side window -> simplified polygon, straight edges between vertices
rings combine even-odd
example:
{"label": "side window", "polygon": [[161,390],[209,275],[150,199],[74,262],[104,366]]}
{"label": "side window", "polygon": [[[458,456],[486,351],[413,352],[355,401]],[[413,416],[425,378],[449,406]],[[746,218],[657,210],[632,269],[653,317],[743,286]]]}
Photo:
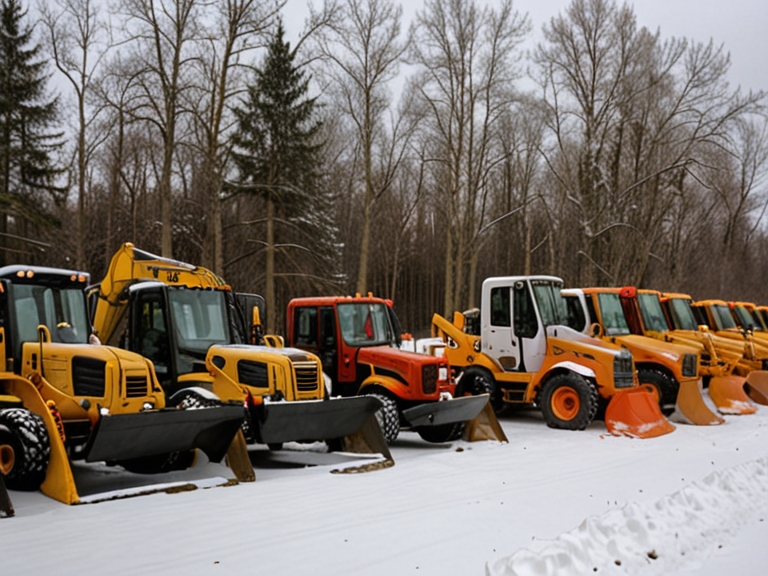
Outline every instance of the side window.
{"label": "side window", "polygon": [[333,307],[322,307],[320,310],[320,338],[324,347],[334,347],[336,342],[336,330],[334,310]]}
{"label": "side window", "polygon": [[491,324],[495,326],[503,326],[507,327],[511,326],[510,307],[510,292],[508,287],[491,288]]}
{"label": "side window", "polygon": [[534,338],[538,331],[538,322],[532,296],[527,286],[524,282],[517,282],[514,288],[514,330],[516,335],[521,338]]}
{"label": "side window", "polygon": [[564,299],[566,303],[567,313],[567,325],[575,330],[580,332],[584,330],[586,322],[583,308],[579,300],[578,296],[566,296]]}
{"label": "side window", "polygon": [[133,343],[132,350],[136,351],[153,362],[158,375],[167,374],[170,359],[169,340],[165,320],[164,308],[159,293],[144,293],[139,296],[137,313],[134,319],[135,329],[132,334]]}
{"label": "side window", "polygon": [[309,307],[295,309],[294,324],[295,344],[298,346],[318,346],[318,338],[317,309]]}

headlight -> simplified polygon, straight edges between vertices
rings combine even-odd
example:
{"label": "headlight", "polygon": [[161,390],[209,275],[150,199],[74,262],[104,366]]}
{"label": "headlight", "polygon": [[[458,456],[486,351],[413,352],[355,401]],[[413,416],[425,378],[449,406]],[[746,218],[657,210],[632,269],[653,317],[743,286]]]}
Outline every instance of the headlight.
{"label": "headlight", "polygon": [[443,381],[447,380],[448,378],[448,371],[446,367],[440,367],[438,373],[438,380]]}
{"label": "headlight", "polygon": [[683,358],[682,367],[682,375],[685,377],[696,377],[698,372],[697,368],[698,366],[697,355],[693,354],[684,354]]}
{"label": "headlight", "polygon": [[632,387],[634,384],[634,372],[633,359],[631,354],[627,349],[623,349],[615,356],[613,365],[614,387],[617,388],[623,388]]}

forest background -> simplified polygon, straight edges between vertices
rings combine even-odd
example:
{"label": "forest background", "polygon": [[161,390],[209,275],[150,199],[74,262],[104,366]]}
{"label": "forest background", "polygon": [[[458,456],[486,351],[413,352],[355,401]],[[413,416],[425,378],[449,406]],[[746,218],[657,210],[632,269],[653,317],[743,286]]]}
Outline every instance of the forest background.
{"label": "forest background", "polygon": [[426,330],[433,312],[449,313],[479,305],[479,285],[487,276],[537,273],[561,276],[567,286],[634,285],[707,297],[768,302],[768,270],[759,262],[768,251],[768,126],[765,94],[729,85],[730,59],[726,45],[672,37],[639,25],[633,6],[608,0],[574,0],[534,32],[530,18],[510,0],[426,0],[407,22],[395,0],[321,0],[308,7],[304,28],[290,44],[284,31],[285,0],[30,0],[2,0],[0,18],[0,255],[3,264],[24,263],[86,270],[98,282],[116,249],[127,240],[146,250],[213,269],[239,291],[262,293],[267,299],[267,330],[284,331],[282,312],[290,298],[318,294],[372,293],[393,299],[405,329]]}

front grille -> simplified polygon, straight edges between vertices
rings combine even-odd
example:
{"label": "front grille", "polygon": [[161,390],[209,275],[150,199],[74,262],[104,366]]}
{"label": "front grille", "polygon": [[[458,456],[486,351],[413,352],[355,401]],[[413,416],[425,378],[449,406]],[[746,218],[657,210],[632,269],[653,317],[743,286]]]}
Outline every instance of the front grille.
{"label": "front grille", "polygon": [[105,383],[106,361],[85,357],[75,356],[72,360],[73,391],[76,396],[81,396],[104,397],[105,393]]}
{"label": "front grille", "polygon": [[133,375],[135,376],[128,375],[126,378],[126,398],[136,398],[146,396],[148,393],[147,375]]}
{"label": "front grille", "polygon": [[614,385],[615,389],[632,387],[634,384],[634,368],[632,355],[628,351],[623,350],[614,358]]}
{"label": "front grille", "polygon": [[239,383],[249,386],[261,388],[268,388],[269,386],[267,365],[265,363],[246,360],[240,360],[237,365]]}
{"label": "front grille", "polygon": [[437,387],[438,368],[436,364],[427,364],[422,367],[422,389],[425,395],[436,393]]}
{"label": "front grille", "polygon": [[300,392],[311,392],[318,389],[318,374],[317,363],[312,361],[297,361],[293,363],[295,369],[297,389]]}

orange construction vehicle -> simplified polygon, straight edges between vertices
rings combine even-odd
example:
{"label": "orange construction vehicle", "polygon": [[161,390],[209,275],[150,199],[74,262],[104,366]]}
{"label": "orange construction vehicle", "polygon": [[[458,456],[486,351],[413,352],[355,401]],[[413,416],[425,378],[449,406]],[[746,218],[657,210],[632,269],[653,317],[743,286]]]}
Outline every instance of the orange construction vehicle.
{"label": "orange construction vehicle", "polygon": [[661,303],[661,293],[653,290],[637,290],[633,287],[623,287],[620,292],[621,300],[627,322],[633,334],[639,334],[667,342],[679,343],[695,347],[701,347],[699,358],[699,375],[718,411],[724,414],[738,414],[753,413],[754,409],[744,391],[745,377],[733,373],[742,358],[741,351],[733,347],[731,341],[717,337],[708,331],[673,329]]}
{"label": "orange construction vehicle", "polygon": [[698,377],[699,356],[703,346],[685,346],[662,341],[640,335],[632,334],[622,307],[619,288],[563,289],[562,294],[568,305],[570,326],[584,333],[593,334],[608,342],[619,345],[631,351],[635,360],[640,384],[655,391],[662,411],[674,421],[699,425],[714,425],[723,423],[723,419],[709,409],[702,397],[702,384]]}

